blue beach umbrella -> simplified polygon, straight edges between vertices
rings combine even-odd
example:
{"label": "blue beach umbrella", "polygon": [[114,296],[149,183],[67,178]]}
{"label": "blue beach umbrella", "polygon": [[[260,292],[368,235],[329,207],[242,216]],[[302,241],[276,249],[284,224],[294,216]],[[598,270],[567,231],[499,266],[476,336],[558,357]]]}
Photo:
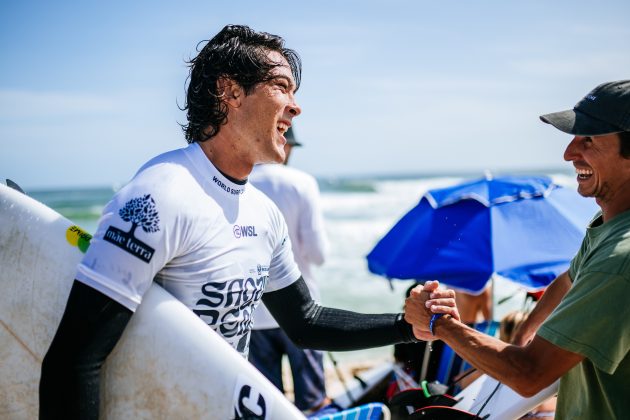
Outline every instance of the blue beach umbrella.
{"label": "blue beach umbrella", "polygon": [[531,291],[544,288],[559,274],[566,270],[571,259],[577,252],[589,221],[598,209],[593,199],[584,199],[575,190],[556,185],[550,178],[541,176],[507,176],[481,179],[427,192],[416,207],[407,213],[377,244],[367,257],[369,271],[388,278],[425,280],[436,279],[454,288],[474,293],[480,292],[494,273],[519,283]]}

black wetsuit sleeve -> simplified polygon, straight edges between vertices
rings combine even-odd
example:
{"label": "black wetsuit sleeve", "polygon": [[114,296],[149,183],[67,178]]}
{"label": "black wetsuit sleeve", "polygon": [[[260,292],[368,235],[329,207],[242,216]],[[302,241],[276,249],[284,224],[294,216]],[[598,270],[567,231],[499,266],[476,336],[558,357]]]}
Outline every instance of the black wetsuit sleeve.
{"label": "black wetsuit sleeve", "polygon": [[106,359],[120,338],[132,315],[129,309],[85,284],[75,280],[61,321],[54,338],[42,364],[40,384],[40,420],[55,419],[98,419],[100,402],[100,371]]}
{"label": "black wetsuit sleeve", "polygon": [[263,294],[263,300],[266,306],[279,324],[295,344],[303,348],[340,351],[345,350],[354,350],[400,343],[416,342],[411,326],[403,318],[402,314],[364,314],[338,309],[319,306],[311,297],[309,291],[304,280],[301,276],[298,281],[285,288]]}

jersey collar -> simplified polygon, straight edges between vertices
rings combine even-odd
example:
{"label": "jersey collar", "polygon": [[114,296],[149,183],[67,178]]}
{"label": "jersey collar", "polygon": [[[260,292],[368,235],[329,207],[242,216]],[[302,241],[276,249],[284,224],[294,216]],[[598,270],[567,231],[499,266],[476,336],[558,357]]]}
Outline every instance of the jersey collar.
{"label": "jersey collar", "polygon": [[190,145],[189,148],[192,161],[201,173],[204,179],[206,179],[210,189],[215,190],[219,193],[233,198],[237,198],[245,192],[247,183],[241,184],[235,183],[220,172],[207,157],[203,152],[199,144],[195,142]]}

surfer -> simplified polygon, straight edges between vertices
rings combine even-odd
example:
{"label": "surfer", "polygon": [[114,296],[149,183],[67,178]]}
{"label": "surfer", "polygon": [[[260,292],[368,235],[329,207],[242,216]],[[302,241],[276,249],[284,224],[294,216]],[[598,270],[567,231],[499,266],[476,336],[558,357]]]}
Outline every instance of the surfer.
{"label": "surfer", "polygon": [[425,333],[430,330],[474,366],[525,396],[531,397],[561,377],[555,418],[625,418],[630,411],[630,400],[626,397],[630,385],[630,227],[630,80],[602,83],[589,93],[571,110],[540,116],[543,121],[574,137],[565,150],[564,159],[573,163],[577,174],[578,192],[585,197],[594,197],[601,210],[591,222],[579,251],[572,261],[568,270],[553,281],[531,314],[516,333],[514,346],[480,333],[447,315],[438,319],[424,309],[428,294],[419,289],[414,290],[406,302],[405,318],[414,325],[415,331]]}
{"label": "surfer", "polygon": [[[228,25],[209,41],[191,61],[186,101],[187,123],[183,128],[188,147],[163,154],[147,162],[106,206],[91,244],[78,268],[62,320],[42,364],[40,387],[40,418],[70,418],[97,419],[99,406],[99,376],[102,364],[119,339],[130,318],[154,280],[186,305],[246,358],[253,312],[261,299],[290,338],[301,347],[328,350],[351,350],[430,338],[429,334],[415,334],[401,314],[363,314],[323,307],[314,302],[293,258],[286,224],[279,210],[267,196],[247,183],[247,178],[255,164],[284,161],[285,134],[301,110],[294,97],[300,83],[301,66],[299,56],[285,47],[283,38],[237,25]],[[452,291],[437,291],[428,286],[426,290],[434,292],[438,311],[457,317]]]}

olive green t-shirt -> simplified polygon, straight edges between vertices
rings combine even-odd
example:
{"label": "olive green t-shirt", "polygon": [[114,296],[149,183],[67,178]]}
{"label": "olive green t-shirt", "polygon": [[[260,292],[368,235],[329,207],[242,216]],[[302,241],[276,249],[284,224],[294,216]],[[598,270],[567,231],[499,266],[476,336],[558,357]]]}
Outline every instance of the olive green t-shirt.
{"label": "olive green t-shirt", "polygon": [[568,372],[561,378],[556,415],[556,419],[615,419],[630,418],[630,211],[626,211],[605,223],[601,224],[601,217],[597,217],[588,229],[579,252],[571,262],[569,274],[573,282],[572,287],[555,310],[538,330],[538,335],[561,348],[585,356],[584,360]]}

